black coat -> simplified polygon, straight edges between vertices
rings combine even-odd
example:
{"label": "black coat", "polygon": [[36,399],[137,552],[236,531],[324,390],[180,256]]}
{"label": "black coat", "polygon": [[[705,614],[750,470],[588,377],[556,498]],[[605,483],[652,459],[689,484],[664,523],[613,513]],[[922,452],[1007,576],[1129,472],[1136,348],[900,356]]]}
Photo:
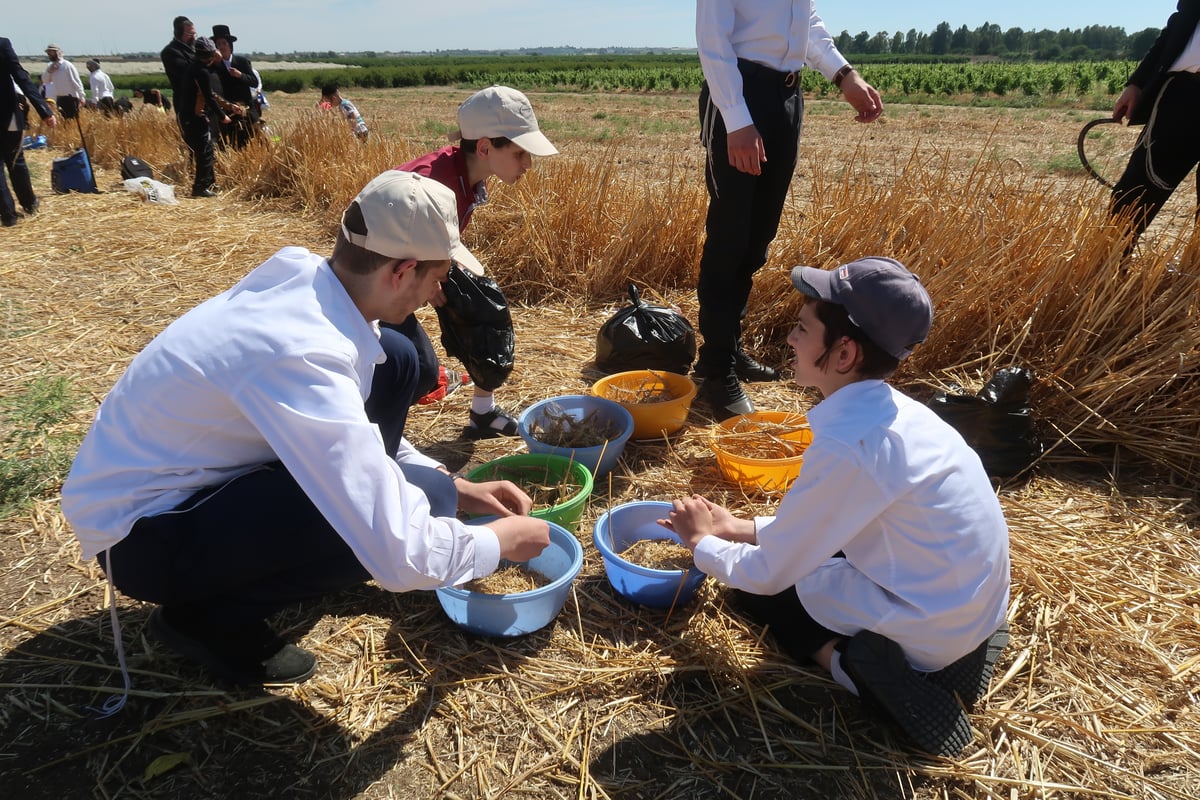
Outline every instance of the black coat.
{"label": "black coat", "polygon": [[1200,0],[1179,0],[1176,12],[1169,17],[1167,23],[1126,84],[1141,88],[1141,95],[1130,119],[1131,124],[1145,124],[1148,120],[1156,99],[1167,77],[1169,69],[1186,47],[1200,22]]}
{"label": "black coat", "polygon": [[177,112],[179,114],[180,97],[183,92],[183,85],[189,66],[195,59],[194,49],[192,45],[184,43],[178,39],[173,39],[161,50],[160,57],[171,86]]}
{"label": "black coat", "polygon": [[[1,129],[7,129],[8,125],[17,109],[19,96],[13,84],[14,80],[29,101],[42,119],[48,119],[54,114],[41,96],[39,88],[31,81],[28,74],[21,64],[8,38],[0,37],[0,60],[6,73],[12,80],[0,80],[0,120],[5,121]],[[22,130],[25,123],[24,115],[18,115]]]}
{"label": "black coat", "polygon": [[229,73],[223,61],[219,61],[212,69],[218,77],[220,84],[222,97],[228,101],[237,103],[251,109],[256,108],[255,99],[255,91],[257,84],[252,68],[251,62],[246,57],[235,54],[231,56],[231,66],[241,73],[241,78],[236,78]]}

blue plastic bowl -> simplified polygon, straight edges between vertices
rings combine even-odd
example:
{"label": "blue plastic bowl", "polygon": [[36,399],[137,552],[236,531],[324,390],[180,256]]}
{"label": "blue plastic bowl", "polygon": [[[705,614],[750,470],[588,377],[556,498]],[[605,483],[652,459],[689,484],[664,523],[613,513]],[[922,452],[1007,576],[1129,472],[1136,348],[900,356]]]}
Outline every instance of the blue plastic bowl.
{"label": "blue plastic bowl", "polygon": [[[594,476],[598,478],[610,472],[615,466],[634,429],[634,420],[629,411],[617,402],[589,395],[567,395],[542,400],[527,407],[521,414],[518,420],[519,433],[524,440],[530,453],[550,453],[570,458],[588,467]],[[552,405],[557,409],[554,413],[566,413],[578,421],[594,411],[598,418],[615,422],[619,427],[620,433],[604,445],[582,448],[560,447],[536,439],[531,432],[533,425],[541,426]]]}
{"label": "blue plastic bowl", "polygon": [[602,557],[609,582],[620,595],[641,605],[658,608],[668,608],[685,604],[694,597],[705,575],[694,567],[688,570],[660,570],[648,568],[625,560],[618,554],[642,539],[667,539],[681,543],[679,537],[673,532],[657,524],[657,520],[666,518],[672,507],[670,502],[656,501],[635,501],[616,506],[601,515],[594,526],[593,540]]}
{"label": "blue plastic bowl", "polygon": [[[576,537],[561,526],[548,521],[550,544],[538,555],[524,564],[552,581],[547,585],[530,591],[498,595],[475,592],[456,587],[446,587],[435,589],[438,599],[444,611],[452,621],[469,632],[485,636],[506,637],[520,636],[539,630],[553,621],[565,603],[573,581],[580,571],[583,563],[583,549]],[[501,561],[501,567],[510,562]]]}

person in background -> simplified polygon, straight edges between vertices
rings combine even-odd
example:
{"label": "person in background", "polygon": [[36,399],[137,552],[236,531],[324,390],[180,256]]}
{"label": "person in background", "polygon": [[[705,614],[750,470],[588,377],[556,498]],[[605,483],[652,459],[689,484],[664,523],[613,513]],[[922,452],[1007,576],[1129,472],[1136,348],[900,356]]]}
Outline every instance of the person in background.
{"label": "person in background", "polygon": [[250,61],[246,57],[234,54],[233,45],[237,40],[227,25],[214,25],[212,38],[220,56],[213,69],[220,83],[222,97],[229,102],[236,103],[244,109],[244,113],[232,116],[230,125],[222,124],[218,132],[222,141],[235,149],[243,148],[257,130],[260,113],[257,99],[258,79]]}
{"label": "person in background", "polygon": [[[1179,0],[1176,10],[1132,75],[1114,106],[1112,118],[1145,125],[1123,174],[1113,189],[1110,210],[1112,217],[1128,222],[1131,232],[1130,249],[1191,170],[1200,162],[1200,0]],[[1198,174],[1196,216],[1200,220],[1200,178]]]}
{"label": "person in background", "polygon": [[[40,203],[33,189],[30,174],[24,158],[22,142],[27,121],[26,106],[32,106],[45,125],[52,128],[57,125],[58,120],[21,64],[9,39],[0,36],[0,61],[5,77],[0,77],[0,153],[5,167],[0,172],[0,223],[5,227],[15,226],[20,218],[12,193],[14,192],[25,213],[31,215],[37,213]],[[9,178],[12,182],[11,193],[9,187]]]}
{"label": "person in background", "polygon": [[171,103],[158,89],[142,88],[135,88],[133,91],[133,97],[142,99],[143,105],[154,107],[160,113],[171,110]]}
{"label": "person in background", "polygon": [[116,111],[116,106],[114,86],[110,78],[101,68],[99,59],[92,58],[87,60],[86,64],[89,74],[89,89],[91,93],[91,103],[107,115]]}
{"label": "person in background", "polygon": [[173,21],[173,39],[161,50],[160,57],[172,90],[172,96],[175,101],[177,116],[180,112],[179,99],[182,93],[182,87],[190,64],[194,59],[195,25],[185,16],[176,16]]}
{"label": "person in background", "polygon": [[706,179],[709,201],[697,288],[698,326],[702,339],[693,373],[700,379],[699,393],[718,420],[755,410],[740,381],[780,380],[779,371],[756,361],[742,346],[742,319],[746,316],[754,275],[766,262],[769,245],[774,240],[796,163],[803,111],[799,71],[806,66],[817,69],[840,89],[862,123],[878,119],[883,109],[878,92],[861,78],[840,53],[811,2],[780,3],[769,0],[697,0],[696,28],[698,51],[704,77],[699,103],[702,142],[706,149]]}
{"label": "person in background", "polygon": [[735,599],[753,620],[766,624],[783,649],[802,663],[816,662],[842,686],[885,713],[921,750],[953,757],[972,740],[966,712],[987,690],[994,664],[1007,639],[1006,616],[1010,590],[1009,531],[994,489],[977,453],[930,408],[896,390],[885,381],[929,333],[933,318],[932,301],[917,277],[892,258],[869,257],[826,270],[797,266],[791,273],[793,285],[806,297],[789,337],[797,385],[816,388],[823,398],[806,414],[814,437],[804,453],[804,467],[773,515],[746,520],[698,495],[676,501],[662,525],[675,531],[694,553],[696,567],[736,590]]}
{"label": "person in background", "polygon": [[348,122],[355,136],[361,141],[365,142],[368,137],[368,128],[364,119],[354,104],[348,99],[341,96],[339,86],[335,84],[326,84],[322,89],[322,96],[319,106],[326,111],[336,109]]}
{"label": "person in background", "polygon": [[[471,483],[415,449],[403,434],[415,390],[416,354],[406,337],[379,329],[378,321],[401,321],[427,301],[461,250],[453,192],[422,176],[390,170],[370,181],[348,206],[328,260],[299,247],[284,247],[227,291],[193,309],[167,327],[132,362],[103,400],[63,486],[63,509],[86,559],[96,557],[114,585],[128,596],[159,605],[148,619],[151,634],[222,680],[242,685],[303,682],[316,668],[316,656],[276,636],[266,619],[279,610],[374,579],[384,590],[402,592],[454,585],[492,573],[503,559],[525,562],[550,542],[547,522],[528,516],[533,501],[511,481]],[[383,381],[375,367],[387,359],[404,363]],[[455,515],[458,511],[494,518],[484,523],[463,523]]]}
{"label": "person in background", "polygon": [[[401,165],[397,169],[427,175],[451,188],[456,193],[460,231],[466,228],[474,211],[488,201],[487,182],[493,176],[507,183],[516,183],[532,166],[533,156],[550,156],[559,152],[540,130],[530,102],[524,94],[510,87],[494,86],[475,93],[461,104],[457,111],[458,130],[451,136],[462,145],[451,145]],[[484,388],[482,378],[473,374],[474,388],[467,429],[468,433],[477,438],[518,435],[518,425],[513,415],[495,402],[494,388]],[[442,368],[439,372],[439,388],[454,390],[458,377]],[[429,339],[414,317],[407,322],[419,348]],[[473,258],[471,263],[456,264],[455,268],[482,276],[484,268]],[[435,293],[433,304],[440,307],[445,301],[445,294]],[[467,354],[450,352],[464,361],[470,373],[471,367]],[[513,334],[510,319],[505,338],[511,342]]]}
{"label": "person in background", "polygon": [[207,198],[216,196],[212,129],[218,124],[230,124],[230,113],[237,113],[238,108],[215,95],[212,88],[212,77],[210,69],[220,57],[212,40],[206,37],[194,39],[194,59],[188,66],[176,93],[176,112],[185,142],[193,154],[194,174],[192,198]]}
{"label": "person in background", "polygon": [[45,51],[50,60],[41,77],[44,92],[47,99],[54,99],[57,108],[65,120],[77,118],[80,107],[85,103],[85,94],[83,85],[77,70],[72,63],[64,58],[61,47],[55,44],[49,44]]}

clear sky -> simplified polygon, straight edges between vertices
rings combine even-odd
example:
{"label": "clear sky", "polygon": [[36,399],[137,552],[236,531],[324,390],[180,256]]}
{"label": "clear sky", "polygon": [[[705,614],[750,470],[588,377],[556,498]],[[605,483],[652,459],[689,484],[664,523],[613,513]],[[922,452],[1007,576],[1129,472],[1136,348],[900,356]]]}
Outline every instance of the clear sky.
{"label": "clear sky", "polygon": [[[40,54],[50,41],[61,45],[69,57],[159,50],[171,37],[171,19],[182,13],[193,20],[202,34],[210,33],[213,23],[226,24],[239,39],[235,49],[246,52],[347,51],[421,51],[561,46],[594,47],[613,46],[694,47],[694,0],[256,0],[249,2],[194,0],[188,4],[158,0],[56,0],[48,9],[27,0],[6,0],[0,34],[9,37],[20,55]],[[1139,2],[1108,0],[934,0],[909,4],[897,0],[817,0],[817,8],[832,33],[932,31],[940,21],[973,29],[986,22],[1006,28],[1041,29],[1082,28],[1092,24],[1123,27],[1129,33],[1163,25],[1176,4],[1174,0]]]}

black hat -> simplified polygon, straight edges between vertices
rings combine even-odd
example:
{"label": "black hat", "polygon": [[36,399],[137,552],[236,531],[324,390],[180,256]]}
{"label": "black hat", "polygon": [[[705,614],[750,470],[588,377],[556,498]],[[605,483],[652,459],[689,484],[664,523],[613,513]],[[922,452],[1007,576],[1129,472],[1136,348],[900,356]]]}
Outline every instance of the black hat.
{"label": "black hat", "polygon": [[213,28],[212,39],[224,38],[231,44],[237,41],[237,37],[231,34],[229,26],[225,25],[214,25]]}

